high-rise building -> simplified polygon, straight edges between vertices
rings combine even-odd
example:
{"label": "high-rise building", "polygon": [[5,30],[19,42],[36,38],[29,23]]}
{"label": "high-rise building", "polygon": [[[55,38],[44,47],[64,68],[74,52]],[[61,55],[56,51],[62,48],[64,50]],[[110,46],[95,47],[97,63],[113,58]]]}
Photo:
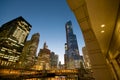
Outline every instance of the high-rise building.
{"label": "high-rise building", "polygon": [[85,68],[90,69],[91,69],[91,65],[88,52],[85,46],[84,48],[83,46],[82,51],[84,60],[84,64]]}
{"label": "high-rise building", "polygon": [[15,19],[8,22],[4,24],[0,27],[0,66],[14,66],[12,65],[19,61],[19,58],[21,54],[22,50],[24,46],[24,44],[27,38],[32,26],[22,17],[19,17]]}
{"label": "high-rise building", "polygon": [[26,41],[24,45],[24,47],[22,53],[20,57],[19,66],[21,68],[31,68],[34,64],[35,62],[37,49],[38,47],[40,34],[39,33],[35,33],[34,35],[33,33],[31,40]]}
{"label": "high-rise building", "polygon": [[62,62],[60,60],[58,64],[58,69],[65,69],[65,65],[60,63]]}
{"label": "high-rise building", "polygon": [[35,64],[37,70],[47,70],[51,69],[50,62],[50,52],[51,54],[50,49],[49,51],[47,44],[46,46],[46,42],[45,42],[42,50],[41,48],[38,54],[38,59],[36,63]]}
{"label": "high-rise building", "polygon": [[82,60],[79,53],[78,45],[77,41],[76,36],[73,32],[72,26],[72,22],[70,21],[69,21],[65,24],[66,32],[66,38],[65,49],[65,53],[64,58],[65,56],[64,60],[65,58],[65,68],[72,69],[76,68],[80,68],[80,61]]}
{"label": "high-rise building", "polygon": [[51,69],[57,69],[58,67],[58,55],[53,52],[51,52],[50,57]]}

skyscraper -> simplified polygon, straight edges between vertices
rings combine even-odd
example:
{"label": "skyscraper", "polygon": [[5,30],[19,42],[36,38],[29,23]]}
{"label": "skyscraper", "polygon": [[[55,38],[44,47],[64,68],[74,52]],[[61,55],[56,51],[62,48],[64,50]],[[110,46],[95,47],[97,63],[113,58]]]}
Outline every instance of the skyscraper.
{"label": "skyscraper", "polygon": [[31,68],[34,64],[35,62],[37,49],[38,47],[40,34],[38,33],[36,33],[32,35],[31,39],[25,42],[24,47],[22,51],[22,53],[20,57],[19,66],[21,68]]}
{"label": "skyscraper", "polygon": [[50,54],[51,54],[50,50],[49,50],[47,45],[46,42],[45,42],[43,46],[43,49],[40,49],[39,53],[38,54],[38,59],[36,63],[35,63],[37,70],[45,70],[43,69],[48,70],[51,68],[50,63]]}
{"label": "skyscraper", "polygon": [[65,24],[66,32],[66,38],[65,49],[65,53],[64,58],[65,56],[64,60],[65,58],[65,68],[72,69],[76,68],[80,68],[80,60],[82,60],[79,54],[78,44],[77,41],[76,36],[73,32],[72,23],[73,22],[69,21]]}
{"label": "skyscraper", "polygon": [[8,22],[4,24],[0,27],[0,65],[3,66],[13,66],[13,64],[19,61],[19,58],[21,54],[22,50],[24,46],[24,44],[30,31],[32,26],[23,18],[21,17],[19,17],[15,19]]}

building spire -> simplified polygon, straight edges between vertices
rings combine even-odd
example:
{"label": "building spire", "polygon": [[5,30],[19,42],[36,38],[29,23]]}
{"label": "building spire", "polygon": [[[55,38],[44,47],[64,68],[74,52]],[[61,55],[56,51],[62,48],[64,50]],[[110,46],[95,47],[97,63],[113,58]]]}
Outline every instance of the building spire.
{"label": "building spire", "polygon": [[43,47],[45,49],[49,48],[48,47],[45,41]]}

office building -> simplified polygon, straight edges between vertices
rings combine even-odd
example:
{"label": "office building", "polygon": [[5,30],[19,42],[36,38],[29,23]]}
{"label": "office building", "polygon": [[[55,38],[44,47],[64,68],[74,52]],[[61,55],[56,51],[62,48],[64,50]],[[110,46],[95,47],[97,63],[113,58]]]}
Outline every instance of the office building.
{"label": "office building", "polygon": [[53,52],[51,52],[50,57],[50,59],[51,69],[57,69],[58,67],[58,55]]}
{"label": "office building", "polygon": [[50,50],[49,50],[47,45],[46,42],[45,42],[43,46],[43,49],[40,49],[40,50],[38,54],[38,59],[36,63],[35,63],[37,71],[38,70],[47,70],[51,69],[50,60],[50,52],[51,54]]}
{"label": "office building", "polygon": [[65,50],[65,56],[64,54],[65,62],[65,68],[69,69],[80,68],[80,61],[82,60],[80,56],[78,47],[76,35],[73,33],[72,23],[73,22],[69,21],[65,24],[66,33],[66,37]]}
{"label": "office building", "polygon": [[32,26],[22,17],[21,16],[8,22],[4,24],[0,27],[0,66],[15,66],[14,64],[19,61],[20,56],[22,52],[22,50],[24,46],[24,44],[27,38]]}
{"label": "office building", "polygon": [[18,67],[23,68],[29,68],[33,67],[34,63],[35,65],[36,55],[37,49],[38,47],[40,34],[38,33],[36,33],[32,35],[31,39],[25,42],[24,47],[22,51],[22,54],[21,54]]}
{"label": "office building", "polygon": [[84,62],[84,65],[86,69],[91,69],[91,66],[89,56],[88,52],[85,46],[84,48],[83,46],[82,50]]}

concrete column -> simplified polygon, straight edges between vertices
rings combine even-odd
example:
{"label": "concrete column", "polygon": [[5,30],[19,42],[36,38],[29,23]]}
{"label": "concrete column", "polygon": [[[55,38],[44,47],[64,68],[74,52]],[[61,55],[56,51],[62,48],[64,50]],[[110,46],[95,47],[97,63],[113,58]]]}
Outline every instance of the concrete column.
{"label": "concrete column", "polygon": [[93,75],[95,79],[96,80],[113,80],[113,77],[112,76],[109,68],[103,55],[102,54],[99,44],[93,31],[91,27],[91,24],[87,10],[85,0],[74,0],[76,1],[72,0],[67,0],[69,5],[73,11],[76,17],[82,31],[86,47],[88,51],[89,59],[90,57],[91,66],[93,71]]}
{"label": "concrete column", "polygon": [[110,74],[109,67],[108,67],[104,57],[102,54],[101,50],[98,43],[96,38],[92,30],[93,29],[90,29],[86,31],[84,30],[83,32],[82,30],[84,38],[86,46],[88,51],[88,55],[90,59],[91,65],[93,71],[93,75],[95,79],[96,80],[112,80],[112,75]]}
{"label": "concrete column", "polygon": [[114,59],[111,61],[113,65],[111,66],[114,66],[113,69],[114,67],[114,71],[116,80],[119,80],[120,78],[120,74],[119,76],[120,72],[120,68],[116,60]]}

